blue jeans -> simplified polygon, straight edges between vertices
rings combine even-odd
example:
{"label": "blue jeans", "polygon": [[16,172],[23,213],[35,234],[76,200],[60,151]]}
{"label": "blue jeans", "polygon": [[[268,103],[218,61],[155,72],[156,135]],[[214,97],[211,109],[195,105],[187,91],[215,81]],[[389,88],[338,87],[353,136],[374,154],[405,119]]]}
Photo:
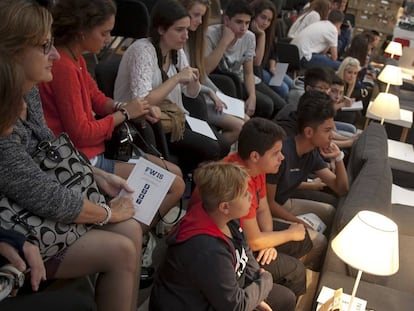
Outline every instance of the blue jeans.
{"label": "blue jeans", "polygon": [[274,90],[277,94],[279,94],[282,98],[286,99],[293,84],[293,80],[286,74],[283,78],[282,84],[279,86],[271,86],[270,87],[269,82],[272,77],[272,75],[268,70],[264,69],[262,71],[262,75],[264,83]]}
{"label": "blue jeans", "polygon": [[342,135],[347,136],[349,137],[354,135],[355,133],[356,135],[356,128],[353,124],[337,121],[335,121],[336,131],[338,133]]}
{"label": "blue jeans", "polygon": [[301,62],[302,67],[306,68],[317,67],[328,67],[332,68],[336,70],[339,68],[340,63],[339,61],[335,61],[330,58],[326,55],[322,54],[314,53],[313,52],[312,57],[308,62],[306,58],[302,57]]}

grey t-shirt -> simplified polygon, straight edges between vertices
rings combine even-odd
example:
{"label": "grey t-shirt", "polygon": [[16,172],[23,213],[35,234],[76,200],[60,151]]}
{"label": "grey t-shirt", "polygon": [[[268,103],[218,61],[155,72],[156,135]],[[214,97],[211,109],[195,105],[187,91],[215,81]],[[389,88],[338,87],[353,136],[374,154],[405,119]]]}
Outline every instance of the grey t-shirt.
{"label": "grey t-shirt", "polygon": [[[237,39],[235,43],[231,46],[227,48],[218,66],[220,70],[233,72],[244,82],[243,69],[243,64],[247,61],[252,61],[255,55],[256,43],[255,39],[255,35],[251,31],[247,31],[241,38]],[[213,25],[208,27],[207,36],[207,41],[205,55],[209,55],[217,46],[222,36],[222,31],[223,25],[219,24],[220,25]],[[261,80],[255,76],[255,83],[258,84]]]}

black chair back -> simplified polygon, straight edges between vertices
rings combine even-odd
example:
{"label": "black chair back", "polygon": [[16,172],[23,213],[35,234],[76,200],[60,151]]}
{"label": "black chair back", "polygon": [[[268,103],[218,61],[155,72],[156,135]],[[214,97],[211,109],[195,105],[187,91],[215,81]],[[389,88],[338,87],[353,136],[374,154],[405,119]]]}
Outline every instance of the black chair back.
{"label": "black chair back", "polygon": [[118,36],[120,37],[137,39],[147,37],[148,35],[150,21],[149,14],[148,10],[144,3],[139,0],[116,0],[117,10],[114,28],[111,32],[112,36]]}
{"label": "black chair back", "polygon": [[290,43],[284,42],[277,42],[276,45],[276,53],[278,61],[282,63],[288,63],[289,65],[289,71],[293,72],[294,76],[296,76],[297,72],[301,70],[301,65],[299,51],[296,45]]}

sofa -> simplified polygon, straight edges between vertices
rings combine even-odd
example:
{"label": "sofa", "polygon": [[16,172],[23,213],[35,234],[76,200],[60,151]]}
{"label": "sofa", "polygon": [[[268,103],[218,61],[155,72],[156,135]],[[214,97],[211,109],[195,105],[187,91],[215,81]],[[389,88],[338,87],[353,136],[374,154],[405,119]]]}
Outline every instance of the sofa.
{"label": "sofa", "polygon": [[[352,148],[347,167],[350,183],[350,189],[346,196],[340,198],[329,239],[331,241],[350,220],[361,210],[367,210],[380,213],[390,218],[396,222],[399,228],[399,258],[400,262],[399,271],[391,276],[376,276],[363,273],[356,296],[367,301],[367,310],[386,311],[414,311],[414,255],[410,252],[414,251],[414,207],[391,204],[391,187],[393,180],[392,171],[388,157],[387,142],[387,135],[384,127],[376,123],[371,123],[355,143]],[[345,293],[351,294],[357,271],[342,261],[333,251],[329,243],[324,263],[321,271],[317,288],[313,303],[313,310],[316,310],[318,294],[323,286],[335,289],[342,287]]]}

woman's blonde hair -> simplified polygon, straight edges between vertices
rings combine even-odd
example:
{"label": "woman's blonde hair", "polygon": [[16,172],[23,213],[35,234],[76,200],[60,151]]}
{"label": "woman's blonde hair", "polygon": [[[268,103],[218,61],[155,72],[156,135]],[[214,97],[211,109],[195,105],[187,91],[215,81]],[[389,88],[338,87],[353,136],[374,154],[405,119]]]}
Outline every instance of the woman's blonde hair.
{"label": "woman's blonde hair", "polygon": [[25,79],[24,72],[21,66],[12,60],[5,51],[0,49],[0,135],[2,135],[6,130],[14,125],[23,109],[23,86]]}
{"label": "woman's blonde hair", "polygon": [[0,0],[0,45],[10,57],[14,57],[26,48],[30,46],[41,45],[51,30],[52,17],[49,11],[44,7],[34,1],[24,0]]}
{"label": "woman's blonde hair", "polygon": [[196,31],[189,31],[188,38],[189,56],[190,66],[194,67],[199,69],[200,75],[200,80],[203,84],[205,81],[206,73],[204,59],[205,41],[207,30],[209,24],[210,12],[210,0],[178,0],[186,9],[188,12],[192,6],[198,3],[206,6],[206,12],[202,20],[202,24],[198,27]]}
{"label": "woman's blonde hair", "polygon": [[336,73],[344,82],[345,86],[345,92],[344,92],[346,96],[351,97],[353,91],[356,83],[356,79],[350,84],[349,84],[345,81],[344,80],[344,74],[346,70],[347,70],[351,67],[356,67],[358,72],[362,69],[361,68],[359,60],[355,58],[351,57],[346,57],[341,63]]}
{"label": "woman's blonde hair", "polygon": [[202,163],[194,172],[194,182],[198,188],[201,199],[203,203],[203,207],[208,211],[214,211],[221,202],[229,202],[241,196],[246,189],[249,176],[246,170],[241,166],[233,163],[219,162]]}

